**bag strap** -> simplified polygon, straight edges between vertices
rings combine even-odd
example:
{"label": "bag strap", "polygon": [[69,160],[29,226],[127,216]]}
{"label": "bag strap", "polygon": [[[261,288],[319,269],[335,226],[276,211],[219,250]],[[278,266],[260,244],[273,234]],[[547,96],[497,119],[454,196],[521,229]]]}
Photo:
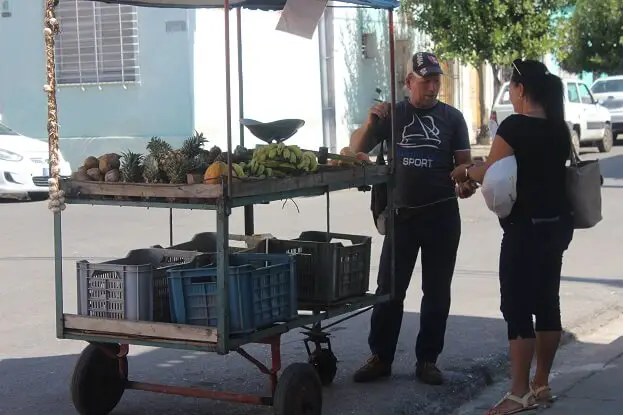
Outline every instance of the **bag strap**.
{"label": "bag strap", "polygon": [[576,149],[574,144],[573,141],[571,133],[570,132],[569,137],[569,138],[571,150],[569,160],[570,158],[570,164],[573,166],[577,166],[581,161],[579,154]]}

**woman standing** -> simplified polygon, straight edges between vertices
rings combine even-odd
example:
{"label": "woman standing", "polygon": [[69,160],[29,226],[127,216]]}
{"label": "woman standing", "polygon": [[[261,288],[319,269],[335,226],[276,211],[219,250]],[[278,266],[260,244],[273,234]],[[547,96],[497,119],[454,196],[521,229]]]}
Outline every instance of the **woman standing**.
{"label": "woman standing", "polygon": [[[452,177],[459,183],[470,181],[482,182],[489,166],[501,159],[514,155],[517,162],[517,196],[510,215],[500,220],[504,232],[501,247],[499,270],[502,315],[507,323],[512,375],[512,388],[487,415],[507,415],[529,410],[552,399],[549,387],[549,375],[562,333],[559,293],[563,252],[568,248],[573,236],[572,212],[566,194],[565,179],[566,163],[571,151],[571,137],[564,116],[564,87],[560,78],[550,73],[542,62],[516,59],[510,84],[510,98],[516,113],[505,119],[499,127],[487,161],[478,165],[461,165],[452,172]],[[530,368],[535,352],[537,363],[535,377],[530,381]]]}

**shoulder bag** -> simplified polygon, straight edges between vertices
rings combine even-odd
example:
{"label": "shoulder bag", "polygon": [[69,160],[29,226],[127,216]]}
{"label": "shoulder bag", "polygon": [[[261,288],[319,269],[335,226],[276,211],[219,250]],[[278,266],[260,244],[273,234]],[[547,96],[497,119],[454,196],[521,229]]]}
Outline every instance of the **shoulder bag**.
{"label": "shoulder bag", "polygon": [[601,189],[603,181],[598,160],[588,160],[582,161],[575,147],[572,142],[571,147],[570,164],[566,170],[566,186],[568,198],[570,202],[573,216],[574,226],[575,229],[585,229],[593,227],[602,220],[602,204]]}

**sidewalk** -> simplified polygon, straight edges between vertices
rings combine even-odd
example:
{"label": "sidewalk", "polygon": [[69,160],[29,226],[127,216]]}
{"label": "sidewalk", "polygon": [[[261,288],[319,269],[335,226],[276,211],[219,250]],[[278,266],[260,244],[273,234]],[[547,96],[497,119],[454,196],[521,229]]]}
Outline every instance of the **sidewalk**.
{"label": "sidewalk", "polygon": [[[618,317],[590,334],[578,336],[576,340],[563,347],[558,353],[550,385],[557,399],[551,407],[543,410],[523,412],[527,414],[561,415],[615,415],[623,413],[623,319],[622,310],[616,310]],[[474,400],[455,411],[454,415],[481,415],[501,398],[508,389],[508,379],[490,387]]]}

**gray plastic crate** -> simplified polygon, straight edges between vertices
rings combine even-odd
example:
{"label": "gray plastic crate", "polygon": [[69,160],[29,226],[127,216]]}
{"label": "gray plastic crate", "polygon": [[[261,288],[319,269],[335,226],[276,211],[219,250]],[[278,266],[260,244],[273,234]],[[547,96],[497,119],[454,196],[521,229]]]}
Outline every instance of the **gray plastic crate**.
{"label": "gray plastic crate", "polygon": [[[168,249],[172,249],[190,251],[195,251],[207,253],[217,253],[217,233],[213,232],[205,232],[201,233],[195,234],[191,240],[186,242],[170,246]],[[229,249],[230,253],[246,252],[250,252],[262,238],[271,237],[273,235],[261,235],[253,236],[235,235],[233,234],[228,237],[230,241],[241,241],[246,242],[246,247],[232,246],[230,242]],[[163,248],[159,245],[154,245],[153,248]]]}
{"label": "gray plastic crate", "polygon": [[209,265],[212,261],[213,255],[198,252],[156,248],[131,250],[125,258],[99,263],[91,263],[85,260],[77,261],[78,315],[116,319],[171,322],[167,276],[166,270],[177,268],[193,268]]}

